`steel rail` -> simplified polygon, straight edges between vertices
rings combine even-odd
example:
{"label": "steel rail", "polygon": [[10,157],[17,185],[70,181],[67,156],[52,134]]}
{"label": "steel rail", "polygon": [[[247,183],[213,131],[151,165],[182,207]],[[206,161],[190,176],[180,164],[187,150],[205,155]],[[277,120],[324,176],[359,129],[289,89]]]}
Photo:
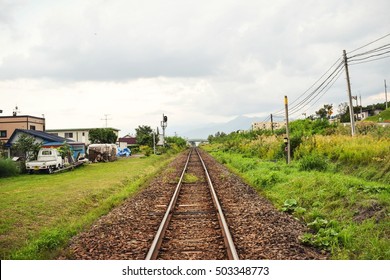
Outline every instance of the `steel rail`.
{"label": "steel rail", "polygon": [[[180,191],[185,172],[186,172],[190,158],[193,149],[192,148],[188,155],[186,163],[180,178],[161,223],[150,248],[146,256],[145,260],[153,260],[157,259],[159,251],[164,235],[172,216]],[[239,260],[237,252],[231,235],[225,218],[213,185],[210,177],[204,162],[200,154],[197,149],[195,149],[198,156],[202,164],[208,183],[213,202],[217,212],[218,219],[222,232],[224,238],[224,242],[227,250],[228,258],[232,260]]]}
{"label": "steel rail", "polygon": [[167,228],[173,212],[180,190],[184,176],[185,173],[187,169],[191,154],[192,154],[192,148],[189,153],[183,170],[181,176],[177,185],[174,193],[169,204],[162,221],[156,234],[153,241],[151,246],[146,256],[145,260],[152,260],[157,258],[159,248],[160,248],[164,234]]}
{"label": "steel rail", "polygon": [[200,159],[207,178],[209,187],[211,192],[213,201],[215,206],[217,210],[218,218],[224,237],[225,246],[226,246],[229,259],[232,260],[239,260],[239,257],[234,244],[232,237],[222,210],[212,182],[205,164],[198,150],[196,148],[196,151]]}

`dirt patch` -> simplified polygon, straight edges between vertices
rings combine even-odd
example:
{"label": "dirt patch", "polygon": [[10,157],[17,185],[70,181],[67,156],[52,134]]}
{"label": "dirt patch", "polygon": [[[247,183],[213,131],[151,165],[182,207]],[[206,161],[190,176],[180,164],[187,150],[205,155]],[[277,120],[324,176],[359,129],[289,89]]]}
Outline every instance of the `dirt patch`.
{"label": "dirt patch", "polygon": [[355,215],[353,219],[356,223],[361,223],[368,219],[375,218],[376,222],[378,222],[386,217],[386,213],[384,208],[376,201],[372,201],[370,205],[369,206],[361,207],[359,209]]}

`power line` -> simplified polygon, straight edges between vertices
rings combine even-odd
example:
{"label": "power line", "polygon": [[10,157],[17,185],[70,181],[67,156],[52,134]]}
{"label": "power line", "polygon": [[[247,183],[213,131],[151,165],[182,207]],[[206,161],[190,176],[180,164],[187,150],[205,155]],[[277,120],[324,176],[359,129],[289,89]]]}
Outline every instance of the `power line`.
{"label": "power line", "polygon": [[[323,89],[323,93],[312,103],[310,107],[306,108],[305,111],[307,111],[314,107],[321,98],[332,88],[335,83],[339,78],[344,69],[342,68],[341,67],[335,76],[333,80],[333,82],[331,81],[328,84],[331,82],[332,82],[332,84],[325,90],[325,86]],[[293,111],[292,115],[295,115],[298,111],[294,112]]]}
{"label": "power line", "polygon": [[306,106],[306,105],[310,104],[312,100],[316,98],[323,90],[325,90],[328,85],[332,82],[342,69],[343,63],[341,62],[327,78],[316,88],[303,100],[299,103],[291,108],[289,112],[294,113],[300,110]]}
{"label": "power line", "polygon": [[[289,115],[294,115],[309,105],[310,107],[305,109],[308,110],[313,107],[333,86],[340,76],[344,68],[344,60],[340,56],[326,72],[322,75],[305,91],[289,104],[292,105],[289,110]],[[360,53],[355,54],[348,59],[349,65],[353,65],[370,62],[390,57],[390,55],[386,55],[390,52],[390,42],[383,45]],[[381,40],[390,36],[390,33],[383,36],[347,53],[351,54]],[[273,118],[283,117],[279,114],[285,110],[283,108],[273,113]],[[268,121],[271,117],[267,117],[264,122]]]}
{"label": "power line", "polygon": [[354,63],[349,64],[351,65],[355,65],[367,63],[374,61],[380,60],[383,59],[390,58],[390,55],[382,57],[379,58],[373,59],[367,61],[363,61]]}
{"label": "power line", "polygon": [[348,60],[351,62],[359,61],[363,61],[370,58],[384,55],[388,53],[390,53],[390,48],[389,50],[382,53],[376,54],[371,55],[363,58],[354,59]]}
{"label": "power line", "polygon": [[349,54],[361,49],[372,44],[385,38],[389,36],[390,36],[390,33],[387,34],[377,39],[362,46],[347,53]]}
{"label": "power line", "polygon": [[[299,110],[298,107],[302,108],[303,107],[307,105],[307,101],[309,100],[310,102],[312,96],[330,79],[331,79],[334,74],[342,65],[342,59],[340,56],[327,70],[324,74],[323,74],[305,91],[299,96],[290,103],[290,105],[293,105],[290,110],[295,112],[295,111]],[[302,97],[303,97],[322,79],[329,73],[333,68],[333,71],[324,81],[312,91],[303,100],[299,101]],[[281,113],[283,113],[284,109],[282,107],[280,110],[273,113],[274,117]],[[335,65],[337,65],[337,66],[334,70]]]}
{"label": "power line", "polygon": [[386,44],[384,45],[371,50],[361,53],[354,55],[349,57],[350,59],[356,57],[364,55],[373,53],[381,51],[388,49],[390,49],[390,44]]}
{"label": "power line", "polygon": [[339,58],[338,58],[326,72],[311,85],[306,91],[293,101],[289,104],[292,105],[303,96],[323,78],[337,63],[341,61],[341,57]]}

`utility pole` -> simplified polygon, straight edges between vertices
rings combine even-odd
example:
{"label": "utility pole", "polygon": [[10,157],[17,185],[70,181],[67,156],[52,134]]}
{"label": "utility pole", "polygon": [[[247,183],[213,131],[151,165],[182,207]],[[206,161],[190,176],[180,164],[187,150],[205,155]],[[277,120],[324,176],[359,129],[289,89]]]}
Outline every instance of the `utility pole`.
{"label": "utility pole", "polygon": [[387,90],[386,79],[384,80],[385,92],[385,99],[386,109],[388,109],[388,103],[387,94]]}
{"label": "utility pole", "polygon": [[290,164],[291,160],[291,151],[290,142],[289,129],[289,125],[288,108],[288,99],[286,95],[284,98],[285,108],[286,126],[286,136],[285,140],[287,156],[287,164]]}
{"label": "utility pole", "polygon": [[271,129],[272,135],[274,131],[273,120],[273,115],[272,114],[270,115],[271,121]]}
{"label": "utility pole", "polygon": [[109,114],[105,114],[104,116],[106,116],[102,119],[100,119],[105,121],[105,126],[107,129],[108,125],[108,120],[112,120],[108,118]]}
{"label": "utility pole", "polygon": [[347,51],[343,50],[343,54],[345,70],[346,73],[348,97],[349,101],[350,120],[351,128],[351,135],[354,136],[355,134],[355,128],[354,113],[352,100],[351,89],[349,73],[348,68],[347,57],[346,52]]}

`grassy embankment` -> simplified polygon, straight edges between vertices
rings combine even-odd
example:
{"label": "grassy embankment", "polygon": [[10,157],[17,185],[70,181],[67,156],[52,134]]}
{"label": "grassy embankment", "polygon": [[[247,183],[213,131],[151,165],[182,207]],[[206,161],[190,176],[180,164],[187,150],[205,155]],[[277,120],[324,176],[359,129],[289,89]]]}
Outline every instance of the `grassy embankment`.
{"label": "grassy embankment", "polygon": [[390,108],[388,109],[383,111],[377,115],[366,118],[364,121],[381,122],[390,122]]}
{"label": "grassy embankment", "polygon": [[137,158],[121,159],[115,162],[91,164],[69,172],[51,175],[22,175],[10,178],[0,179],[0,259],[51,259],[56,257],[62,247],[66,245],[70,238],[93,223],[98,218],[107,213],[114,207],[120,204],[123,200],[137,192],[144,184],[150,178],[174,158],[171,154],[144,158]]}
{"label": "grassy embankment", "polygon": [[390,139],[386,137],[360,136],[354,138],[340,135],[323,136],[319,135],[304,136],[294,148],[294,159],[291,165],[286,165],[284,160],[280,157],[283,146],[283,136],[251,136],[250,140],[242,136],[229,137],[223,141],[203,147],[219,161],[241,176],[260,193],[267,197],[282,211],[289,212],[308,225],[312,232],[301,237],[302,241],[330,251],[333,259],[390,259]]}

